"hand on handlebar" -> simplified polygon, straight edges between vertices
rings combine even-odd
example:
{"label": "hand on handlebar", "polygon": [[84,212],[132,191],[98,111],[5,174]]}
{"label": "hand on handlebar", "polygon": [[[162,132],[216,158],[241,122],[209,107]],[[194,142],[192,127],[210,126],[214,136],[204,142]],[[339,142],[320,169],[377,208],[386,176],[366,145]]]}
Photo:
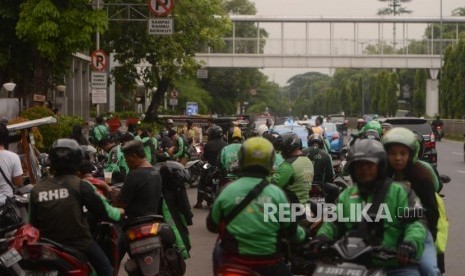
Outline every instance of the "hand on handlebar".
{"label": "hand on handlebar", "polygon": [[397,255],[397,259],[400,264],[410,264],[415,262],[416,260],[416,248],[414,244],[412,242],[404,241],[398,246]]}

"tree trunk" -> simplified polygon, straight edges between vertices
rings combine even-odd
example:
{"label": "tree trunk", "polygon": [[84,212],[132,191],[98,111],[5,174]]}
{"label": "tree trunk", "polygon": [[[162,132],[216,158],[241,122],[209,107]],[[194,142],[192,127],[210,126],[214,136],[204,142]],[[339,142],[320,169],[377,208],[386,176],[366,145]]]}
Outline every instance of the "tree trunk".
{"label": "tree trunk", "polygon": [[159,82],[158,85],[157,89],[153,96],[150,104],[147,110],[146,115],[144,121],[148,122],[152,122],[158,118],[158,109],[164,98],[165,92],[167,92],[170,83],[169,79],[162,78]]}

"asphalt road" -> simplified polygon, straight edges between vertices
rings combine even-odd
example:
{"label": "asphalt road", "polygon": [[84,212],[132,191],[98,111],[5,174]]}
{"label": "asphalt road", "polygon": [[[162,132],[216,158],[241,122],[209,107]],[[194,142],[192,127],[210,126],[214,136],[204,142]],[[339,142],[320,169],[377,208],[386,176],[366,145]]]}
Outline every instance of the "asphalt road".
{"label": "asphalt road", "polygon": [[[463,212],[465,203],[465,164],[463,156],[463,143],[451,141],[443,141],[437,144],[438,156],[438,167],[440,174],[445,174],[451,177],[451,182],[445,185],[443,192],[446,197],[445,202],[450,225],[448,242],[446,256],[446,275],[464,275],[465,245],[465,240],[463,237],[463,232],[465,228],[465,216]],[[208,208],[204,207],[204,209],[193,209],[194,217],[194,225],[190,227],[191,243],[192,243],[191,258],[187,260],[187,276],[212,275],[212,252],[216,239],[216,235],[208,232],[205,225],[206,216],[208,215]],[[195,202],[196,194],[197,189],[188,189],[189,196],[192,206]],[[119,275],[126,275],[121,269]]]}

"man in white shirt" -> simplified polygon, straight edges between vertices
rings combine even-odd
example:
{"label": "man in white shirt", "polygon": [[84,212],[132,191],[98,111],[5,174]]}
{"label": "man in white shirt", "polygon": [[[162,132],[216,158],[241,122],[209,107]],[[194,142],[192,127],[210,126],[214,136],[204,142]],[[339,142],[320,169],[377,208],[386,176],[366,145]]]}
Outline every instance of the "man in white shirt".
{"label": "man in white shirt", "polygon": [[6,150],[5,147],[8,143],[9,137],[9,133],[7,128],[5,124],[0,123],[0,167],[1,170],[0,175],[0,205],[3,205],[5,202],[6,196],[13,196],[13,190],[12,185],[20,187],[23,183],[23,172],[20,159],[16,153]]}

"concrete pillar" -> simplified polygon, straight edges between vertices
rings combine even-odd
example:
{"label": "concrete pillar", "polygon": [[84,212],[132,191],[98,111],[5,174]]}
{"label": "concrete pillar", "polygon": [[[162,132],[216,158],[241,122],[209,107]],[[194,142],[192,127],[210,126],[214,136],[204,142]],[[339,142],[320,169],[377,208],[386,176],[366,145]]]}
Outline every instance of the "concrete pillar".
{"label": "concrete pillar", "polygon": [[438,80],[436,79],[429,79],[427,80],[426,89],[426,115],[433,117],[437,114],[439,113],[439,97]]}
{"label": "concrete pillar", "polygon": [[429,72],[431,77],[432,78],[427,80],[426,87],[426,115],[432,117],[439,113],[439,83],[437,79],[437,78],[439,71],[438,69],[430,69]]}

